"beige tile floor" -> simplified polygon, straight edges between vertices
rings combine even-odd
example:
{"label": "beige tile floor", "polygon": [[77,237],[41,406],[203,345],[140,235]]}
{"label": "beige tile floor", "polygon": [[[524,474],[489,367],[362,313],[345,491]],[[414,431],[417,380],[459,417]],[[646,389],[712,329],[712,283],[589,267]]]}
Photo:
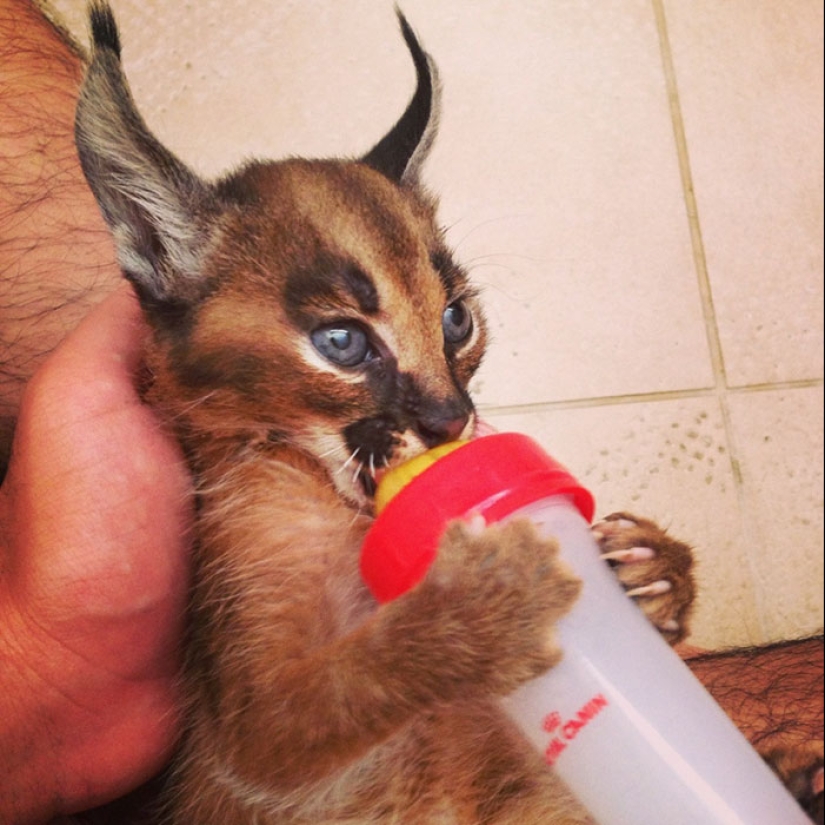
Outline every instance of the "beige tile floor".
{"label": "beige tile floor", "polygon": [[[702,592],[692,642],[710,647],[794,637],[823,628],[822,5],[814,0],[640,0],[521,2],[498,0],[404,0],[402,6],[440,65],[445,93],[441,132],[425,177],[440,196],[450,239],[484,290],[495,341],[474,390],[493,424],[534,434],[596,493],[601,513],[624,508],[654,517],[695,544]],[[412,71],[397,32],[390,0],[303,0],[296,2],[116,0],[134,93],[152,126],[179,154],[208,175],[251,155],[358,155],[380,137],[402,110],[412,85]],[[82,29],[82,0],[55,0],[74,28]]]}

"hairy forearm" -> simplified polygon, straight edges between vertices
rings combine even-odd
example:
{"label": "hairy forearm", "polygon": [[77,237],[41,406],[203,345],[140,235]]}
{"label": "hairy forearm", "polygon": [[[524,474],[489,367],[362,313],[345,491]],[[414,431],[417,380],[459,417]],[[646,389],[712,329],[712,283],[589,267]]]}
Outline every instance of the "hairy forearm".
{"label": "hairy forearm", "polygon": [[84,179],[74,147],[73,127],[74,111],[84,64],[79,49],[43,16],[31,0],[0,0],[0,241],[0,469],[4,464],[23,386],[45,357],[90,308],[117,283],[118,274],[111,239]]}
{"label": "hairy forearm", "polygon": [[773,748],[803,744],[823,738],[823,638],[817,637],[763,647],[738,650],[701,656],[688,662],[691,669],[742,731],[763,753]]}

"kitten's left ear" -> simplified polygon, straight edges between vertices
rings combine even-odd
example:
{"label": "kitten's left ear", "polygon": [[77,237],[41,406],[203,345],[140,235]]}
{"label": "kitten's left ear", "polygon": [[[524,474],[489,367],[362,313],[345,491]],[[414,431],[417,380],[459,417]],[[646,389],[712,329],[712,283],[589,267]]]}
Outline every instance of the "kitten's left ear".
{"label": "kitten's left ear", "polygon": [[418,181],[420,168],[427,156],[435,136],[437,129],[440,100],[440,90],[437,71],[434,61],[422,48],[415,34],[400,10],[396,9],[404,38],[414,61],[417,77],[417,86],[413,97],[404,113],[390,132],[363,157],[362,161],[401,185],[415,185]]}
{"label": "kitten's left ear", "polygon": [[94,0],[89,8],[94,45],[93,56],[79,97],[75,126],[76,143],[83,170],[114,237],[122,272],[133,284],[143,307],[154,320],[161,321],[170,308],[177,310],[197,300],[205,286],[200,270],[203,254],[210,238],[216,200],[210,186],[186,167],[151,134],[136,109],[121,67],[119,34],[111,10],[103,0]]}

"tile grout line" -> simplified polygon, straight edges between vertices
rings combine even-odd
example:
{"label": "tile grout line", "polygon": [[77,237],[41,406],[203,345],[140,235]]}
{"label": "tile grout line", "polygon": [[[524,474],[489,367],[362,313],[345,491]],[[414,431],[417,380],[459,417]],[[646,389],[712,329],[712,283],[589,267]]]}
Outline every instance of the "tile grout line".
{"label": "tile grout line", "polygon": [[[669,36],[664,5],[665,0],[651,0],[655,17],[669,106],[688,221],[694,261],[715,385],[714,389],[723,423],[736,493],[743,539],[748,543],[755,543],[752,526],[747,516],[749,510],[738,443],[734,429],[728,393],[728,382],[721,340],[710,281],[706,250],[701,229],[682,109],[678,89],[673,53]],[[764,594],[758,584],[757,569],[751,564],[749,571],[753,587],[759,634],[764,639],[767,629],[767,615]],[[749,552],[747,558],[753,558]]]}
{"label": "tile grout line", "polygon": [[646,402],[669,401],[691,398],[713,398],[716,394],[715,388],[699,388],[687,390],[678,390],[609,396],[576,398],[511,405],[478,405],[480,410],[486,414],[495,415],[526,414],[553,411],[626,405]]}
{"label": "tile grout line", "polygon": [[[557,411],[673,401],[685,399],[708,398],[716,398],[720,391],[715,387],[697,387],[683,390],[667,390],[600,396],[591,396],[561,399],[554,401],[541,401],[520,403],[509,405],[482,402],[477,404],[478,409],[486,415],[530,414]],[[825,383],[822,379],[802,379],[791,381],[733,386],[727,388],[726,396],[754,395],[767,392],[822,388]]]}
{"label": "tile grout line", "polygon": [[693,255],[713,372],[717,387],[727,389],[727,378],[708,270],[706,253],[698,215],[698,208],[689,156],[685,127],[679,97],[672,51],[667,28],[663,0],[652,0],[659,40],[671,120],[678,158],[679,169],[687,214]]}

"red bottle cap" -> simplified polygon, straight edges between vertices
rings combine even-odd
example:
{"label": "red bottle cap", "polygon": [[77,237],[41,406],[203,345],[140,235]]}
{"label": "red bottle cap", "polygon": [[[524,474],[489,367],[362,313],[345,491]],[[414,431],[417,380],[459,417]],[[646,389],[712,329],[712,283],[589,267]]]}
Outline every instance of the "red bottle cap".
{"label": "red bottle cap", "polygon": [[474,440],[444,456],[411,481],[389,502],[370,528],[363,545],[360,564],[362,576],[375,597],[382,602],[390,601],[408,590],[422,579],[435,557],[439,541],[448,523],[470,513],[480,513],[490,524],[535,501],[552,496],[568,495],[587,522],[593,518],[594,498],[564,467],[549,456],[530,438],[521,434],[501,433]]}

